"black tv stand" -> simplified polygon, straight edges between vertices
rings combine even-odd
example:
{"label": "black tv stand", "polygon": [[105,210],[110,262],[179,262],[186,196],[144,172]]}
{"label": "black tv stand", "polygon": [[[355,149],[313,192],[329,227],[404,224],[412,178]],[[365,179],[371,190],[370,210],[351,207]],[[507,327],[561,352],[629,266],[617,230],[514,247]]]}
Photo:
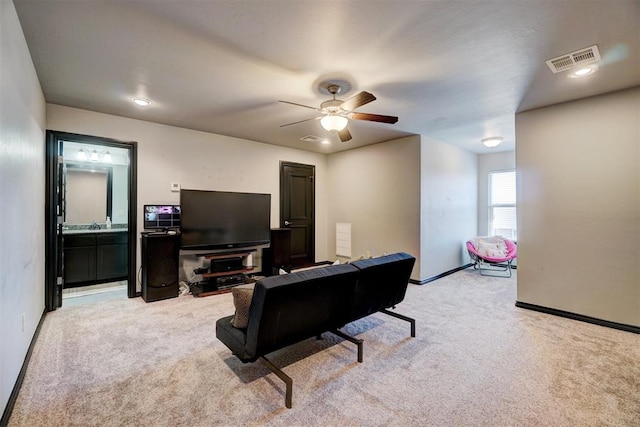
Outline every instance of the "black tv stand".
{"label": "black tv stand", "polygon": [[204,273],[200,269],[196,269],[201,275],[204,280],[191,286],[191,290],[194,297],[202,297],[221,293],[230,292],[232,288],[241,284],[247,283],[249,273],[253,273],[256,267],[252,265],[246,265],[246,258],[257,251],[254,249],[239,251],[233,251],[209,254],[201,254],[197,256],[203,257],[211,263]]}

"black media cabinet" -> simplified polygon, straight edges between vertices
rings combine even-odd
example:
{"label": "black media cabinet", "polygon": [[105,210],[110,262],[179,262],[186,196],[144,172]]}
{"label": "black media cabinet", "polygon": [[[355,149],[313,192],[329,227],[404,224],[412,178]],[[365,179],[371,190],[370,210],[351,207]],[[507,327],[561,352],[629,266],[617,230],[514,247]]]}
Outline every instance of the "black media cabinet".
{"label": "black media cabinet", "polygon": [[210,264],[206,271],[200,273],[204,280],[199,283],[191,285],[191,290],[194,297],[202,297],[226,292],[230,292],[233,287],[250,281],[246,274],[255,272],[255,266],[250,265],[246,265],[245,259],[257,251],[254,249],[249,250],[200,255],[210,262]]}

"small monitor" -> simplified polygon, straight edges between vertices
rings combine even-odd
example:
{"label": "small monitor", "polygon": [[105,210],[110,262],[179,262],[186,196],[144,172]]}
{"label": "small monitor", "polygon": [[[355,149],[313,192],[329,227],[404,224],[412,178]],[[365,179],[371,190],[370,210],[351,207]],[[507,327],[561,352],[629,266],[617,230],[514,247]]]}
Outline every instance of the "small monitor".
{"label": "small monitor", "polygon": [[167,230],[172,229],[179,229],[181,224],[181,210],[179,205],[163,205],[155,204],[153,205],[144,205],[144,229],[163,229]]}

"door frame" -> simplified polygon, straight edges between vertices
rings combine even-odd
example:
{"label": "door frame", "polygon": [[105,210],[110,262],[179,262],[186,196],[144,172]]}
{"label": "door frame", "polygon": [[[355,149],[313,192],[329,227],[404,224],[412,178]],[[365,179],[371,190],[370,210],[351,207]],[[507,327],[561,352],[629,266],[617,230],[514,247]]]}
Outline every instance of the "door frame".
{"label": "door frame", "polygon": [[129,154],[128,185],[128,255],[127,294],[129,298],[138,297],[140,293],[136,291],[137,217],[137,141],[122,141],[110,138],[85,135],[51,130],[47,130],[45,145],[45,274],[45,307],[47,311],[53,311],[61,305],[62,295],[62,254],[64,243],[61,237],[63,222],[58,218],[61,213],[61,198],[58,194],[58,183],[61,177],[61,169],[59,165],[64,163],[62,155],[63,141],[83,143],[127,149]]}
{"label": "door frame", "polygon": [[279,202],[280,208],[280,216],[279,223],[281,228],[289,228],[287,224],[286,226],[284,221],[290,218],[284,218],[285,206],[284,194],[286,194],[285,184],[285,174],[284,170],[286,166],[291,167],[295,167],[308,168],[311,173],[310,178],[312,182],[312,190],[313,196],[311,199],[312,205],[312,220],[310,226],[311,227],[310,234],[310,263],[315,263],[316,225],[316,196],[315,198],[316,190],[315,180],[316,174],[316,169],[315,165],[305,164],[286,161],[280,161],[280,198]]}

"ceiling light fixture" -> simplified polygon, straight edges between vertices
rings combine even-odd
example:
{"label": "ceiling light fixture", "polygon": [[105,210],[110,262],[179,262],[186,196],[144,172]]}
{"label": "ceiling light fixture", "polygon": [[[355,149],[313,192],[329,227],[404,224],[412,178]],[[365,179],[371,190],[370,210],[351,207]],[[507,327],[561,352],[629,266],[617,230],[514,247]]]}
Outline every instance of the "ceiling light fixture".
{"label": "ceiling light fixture", "polygon": [[343,130],[347,126],[348,122],[347,118],[342,116],[329,114],[323,117],[320,121],[323,128],[328,131],[334,130],[339,131]]}
{"label": "ceiling light fixture", "polygon": [[499,145],[503,142],[504,138],[502,137],[488,137],[490,138],[485,138],[480,141],[487,147],[491,148],[495,147]]}
{"label": "ceiling light fixture", "polygon": [[132,101],[136,104],[140,106],[146,106],[150,105],[151,101],[147,99],[143,98],[132,98]]}
{"label": "ceiling light fixture", "polygon": [[592,74],[598,70],[598,66],[592,65],[590,66],[581,68],[575,71],[568,74],[569,79],[570,78],[578,78],[586,76]]}

